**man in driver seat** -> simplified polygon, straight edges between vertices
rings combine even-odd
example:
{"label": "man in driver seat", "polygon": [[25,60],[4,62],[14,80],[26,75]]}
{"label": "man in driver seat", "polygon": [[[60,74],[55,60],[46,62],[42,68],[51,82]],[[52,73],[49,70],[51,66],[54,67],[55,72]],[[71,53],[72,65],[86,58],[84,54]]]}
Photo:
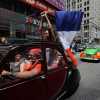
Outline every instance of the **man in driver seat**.
{"label": "man in driver seat", "polygon": [[15,74],[17,76],[15,77],[26,78],[31,77],[37,75],[41,72],[42,68],[41,69],[42,65],[40,61],[41,49],[35,48],[30,50],[29,49],[28,57],[20,66],[20,72],[19,72]]}

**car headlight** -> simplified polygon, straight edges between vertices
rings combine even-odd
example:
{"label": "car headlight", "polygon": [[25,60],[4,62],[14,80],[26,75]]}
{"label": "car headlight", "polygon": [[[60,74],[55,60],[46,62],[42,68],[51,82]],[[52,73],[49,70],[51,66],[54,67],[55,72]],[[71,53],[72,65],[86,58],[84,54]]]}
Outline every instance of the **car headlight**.
{"label": "car headlight", "polygon": [[100,58],[100,52],[97,52],[96,55],[97,58]]}
{"label": "car headlight", "polygon": [[100,52],[97,52],[96,54],[91,57],[95,59],[96,57],[96,59],[100,58]]}

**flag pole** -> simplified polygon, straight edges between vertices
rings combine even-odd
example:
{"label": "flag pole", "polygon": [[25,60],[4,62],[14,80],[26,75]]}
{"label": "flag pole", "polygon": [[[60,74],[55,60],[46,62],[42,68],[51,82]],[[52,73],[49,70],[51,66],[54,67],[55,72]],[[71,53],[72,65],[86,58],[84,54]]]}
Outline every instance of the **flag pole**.
{"label": "flag pole", "polygon": [[[49,28],[54,39],[55,42],[56,40],[56,38],[53,27],[47,15],[47,13],[49,12],[45,11],[41,13],[41,17],[42,16],[44,16],[47,21]],[[42,18],[43,18],[44,17],[42,17]]]}

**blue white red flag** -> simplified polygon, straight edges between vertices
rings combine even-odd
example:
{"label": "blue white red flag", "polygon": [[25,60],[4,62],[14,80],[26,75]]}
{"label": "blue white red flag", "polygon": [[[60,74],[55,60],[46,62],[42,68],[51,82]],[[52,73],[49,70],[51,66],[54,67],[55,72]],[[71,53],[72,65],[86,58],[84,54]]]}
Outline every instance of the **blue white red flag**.
{"label": "blue white red flag", "polygon": [[58,38],[59,37],[61,42],[63,45],[65,49],[70,47],[70,45],[73,40],[73,39],[78,31],[80,30],[82,20],[83,12],[79,11],[56,11],[55,16],[56,26],[56,30],[58,34]]}
{"label": "blue white red flag", "polygon": [[83,12],[79,11],[56,11],[55,15],[56,25],[56,30],[59,31],[79,31],[80,29],[81,24],[82,20]]}
{"label": "blue white red flag", "polygon": [[55,18],[56,22],[56,30],[58,34],[59,39],[63,46],[63,47],[71,59],[74,65],[76,66],[78,63],[76,59],[71,51],[70,46],[73,40],[73,39],[78,31],[80,30],[82,20],[83,12],[79,11],[56,11],[55,16],[56,20]]}

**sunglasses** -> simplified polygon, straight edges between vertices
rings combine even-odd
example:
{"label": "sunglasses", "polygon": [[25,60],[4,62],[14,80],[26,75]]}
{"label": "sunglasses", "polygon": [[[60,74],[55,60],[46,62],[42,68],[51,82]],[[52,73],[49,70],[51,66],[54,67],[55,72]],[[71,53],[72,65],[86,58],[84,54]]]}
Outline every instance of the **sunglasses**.
{"label": "sunglasses", "polygon": [[27,58],[30,59],[35,59],[36,57],[34,55],[28,54]]}

